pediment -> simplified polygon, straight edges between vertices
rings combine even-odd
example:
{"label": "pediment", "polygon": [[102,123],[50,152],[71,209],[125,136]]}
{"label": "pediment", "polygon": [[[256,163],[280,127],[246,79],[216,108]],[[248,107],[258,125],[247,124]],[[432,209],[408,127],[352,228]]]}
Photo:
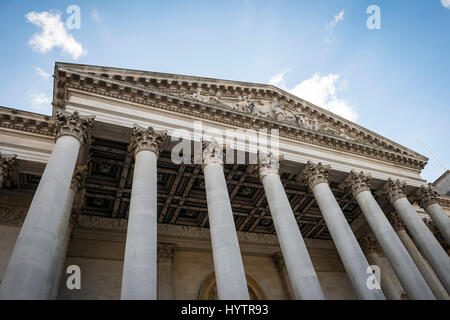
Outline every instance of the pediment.
{"label": "pediment", "polygon": [[[250,118],[277,124],[286,128],[288,133],[305,132],[313,138],[320,136],[319,140],[322,145],[331,146],[330,139],[345,144],[349,144],[358,150],[369,147],[373,149],[375,156],[385,157],[387,153],[391,154],[388,159],[398,159],[414,167],[423,168],[426,163],[427,158],[371,131],[280,89],[271,85],[198,77],[143,71],[63,63],[56,63],[55,70],[55,89],[65,84],[57,82],[59,78],[64,78],[64,82],[75,78],[78,87],[97,88],[102,92],[114,91],[125,97],[142,97],[158,95],[169,101],[177,99],[194,104],[205,106],[232,114],[239,115],[245,119]],[[54,95],[54,106],[65,99],[55,90]],[[64,77],[59,76],[64,73]]]}

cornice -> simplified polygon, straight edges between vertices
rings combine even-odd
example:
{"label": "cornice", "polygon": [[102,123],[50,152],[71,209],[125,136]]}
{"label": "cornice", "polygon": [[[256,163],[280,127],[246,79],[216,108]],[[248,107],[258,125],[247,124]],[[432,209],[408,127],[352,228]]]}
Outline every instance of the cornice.
{"label": "cornice", "polygon": [[[265,118],[229,108],[219,104],[203,102],[184,96],[178,96],[168,90],[161,89],[157,90],[139,84],[139,81],[133,80],[129,82],[99,76],[66,69],[60,67],[55,73],[55,80],[54,107],[64,107],[68,99],[68,90],[74,90],[136,103],[154,108],[161,109],[240,127],[252,129],[264,128],[279,129],[280,135],[282,137],[352,154],[387,162],[393,163],[418,170],[423,169],[427,158],[410,154],[405,156],[405,151],[371,136],[365,132],[358,132],[347,125],[343,126],[352,134],[378,145],[376,146],[354,140],[350,140],[324,131],[317,131],[271,119]],[[329,115],[320,114],[316,109],[309,112],[322,119],[336,125],[336,119],[332,119]],[[245,90],[245,88],[239,92],[274,95],[266,90],[258,91],[254,88]],[[294,104],[297,107],[307,109],[309,108],[290,98],[283,102]],[[178,86],[190,86],[184,82]],[[391,150],[382,149],[384,148],[390,148]]]}
{"label": "cornice", "polygon": [[35,114],[8,108],[0,107],[0,128],[4,128],[14,130],[47,136],[54,137],[55,124],[54,120],[50,116],[37,115]]}

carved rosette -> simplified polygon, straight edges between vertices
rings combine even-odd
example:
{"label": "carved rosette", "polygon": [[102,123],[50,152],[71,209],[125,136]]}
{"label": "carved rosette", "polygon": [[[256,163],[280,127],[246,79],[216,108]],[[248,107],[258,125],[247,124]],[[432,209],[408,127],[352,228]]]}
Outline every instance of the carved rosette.
{"label": "carved rosette", "polygon": [[223,166],[224,146],[216,141],[203,141],[202,146],[203,167],[204,166],[210,164],[219,164]]}
{"label": "carved rosette", "polygon": [[352,170],[349,174],[344,180],[344,184],[351,189],[351,191],[354,197],[355,197],[360,193],[364,191],[371,191],[369,185],[368,185],[371,178],[370,174],[365,174],[362,172],[358,173]]}
{"label": "carved rosette", "polygon": [[151,127],[146,129],[139,126],[135,125],[133,129],[129,150],[134,152],[135,157],[137,153],[145,150],[154,152],[158,157],[162,149],[166,140],[167,135],[167,131],[156,131]]}
{"label": "carved rosette", "polygon": [[322,183],[327,183],[328,185],[328,171],[330,167],[331,166],[325,165],[320,164],[322,163],[315,164],[310,161],[308,161],[306,165],[301,172],[300,175],[304,181],[305,182],[307,183],[310,189],[313,189],[317,184]]}
{"label": "carved rosette", "polygon": [[172,263],[173,261],[173,253],[174,251],[173,246],[161,245],[162,246],[158,246],[157,251],[158,259],[158,263]]}
{"label": "carved rosette", "polygon": [[285,262],[281,252],[276,252],[272,257],[274,261],[278,271],[281,272],[285,269]]}
{"label": "carved rosette", "polygon": [[1,156],[0,157],[0,189],[4,186],[8,188],[9,188],[13,185],[14,179],[14,169],[16,162],[16,155],[3,155]]}
{"label": "carved rosette", "polygon": [[398,215],[395,211],[392,211],[386,215],[391,225],[395,231],[404,230],[405,228],[405,226]]}
{"label": "carved rosette", "polygon": [[430,205],[435,204],[439,204],[439,196],[437,192],[433,189],[431,185],[423,185],[425,186],[421,186],[417,192],[418,200],[420,206],[424,209],[428,208]]}
{"label": "carved rosette", "polygon": [[76,166],[71,182],[71,188],[76,191],[79,190],[83,189],[85,186],[86,181],[87,177],[87,169],[88,171],[87,165]]}
{"label": "carved rosette", "polygon": [[365,254],[376,253],[380,254],[381,256],[381,249],[374,235],[373,234],[369,234],[359,240],[359,243],[361,248],[364,252]]}
{"label": "carved rosette", "polygon": [[259,152],[258,155],[258,165],[260,178],[263,179],[266,175],[273,174],[279,174],[280,162],[280,158],[278,155],[271,153],[268,154],[263,152]]}
{"label": "carved rosette", "polygon": [[74,137],[79,140],[81,145],[85,144],[89,140],[90,132],[93,124],[94,118],[93,116],[85,117],[81,117],[77,111],[73,113],[69,113],[64,111],[57,111],[55,118],[55,141],[62,136],[68,135]]}
{"label": "carved rosette", "polygon": [[406,193],[404,189],[406,187],[406,183],[402,182],[399,180],[394,180],[390,178],[386,181],[385,187],[384,187],[386,191],[383,193],[388,199],[393,204],[396,200],[407,197]]}

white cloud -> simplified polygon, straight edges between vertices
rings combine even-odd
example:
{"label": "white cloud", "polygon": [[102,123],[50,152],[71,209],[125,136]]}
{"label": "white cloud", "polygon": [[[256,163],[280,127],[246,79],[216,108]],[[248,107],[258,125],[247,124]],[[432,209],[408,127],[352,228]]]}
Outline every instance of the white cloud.
{"label": "white cloud", "polygon": [[289,70],[289,68],[283,71],[276,74],[272,77],[271,78],[269,81],[270,84],[276,86],[281,87],[279,88],[284,88],[284,76]]}
{"label": "white cloud", "polygon": [[45,11],[39,13],[35,12],[31,12],[26,15],[27,20],[32,23],[41,28],[41,32],[34,34],[28,43],[32,48],[34,50],[38,52],[45,53],[49,51],[54,47],[60,47],[65,52],[71,55],[73,59],[77,59],[81,56],[87,53],[87,51],[83,49],[82,45],[75,40],[67,31],[64,24],[61,20],[61,13],[50,13]]}
{"label": "white cloud", "polygon": [[97,22],[101,21],[100,20],[100,17],[97,10],[96,9],[92,9],[91,13],[91,17]]}
{"label": "white cloud", "polygon": [[[339,98],[337,93],[345,89],[348,85],[347,81],[340,80],[340,75],[336,74],[330,74],[322,76],[318,73],[315,73],[312,77],[301,82],[291,89],[285,89],[289,92],[303,99],[351,121],[355,121],[359,118],[355,108],[347,100]],[[283,83],[284,72],[276,75],[270,80],[275,79],[280,83]]]}
{"label": "white cloud", "polygon": [[342,9],[338,14],[334,16],[333,20],[329,22],[325,28],[328,34],[325,40],[328,42],[331,42],[331,37],[337,24],[344,19],[344,9]]}
{"label": "white cloud", "polygon": [[450,0],[441,0],[441,3],[445,8],[450,9]]}
{"label": "white cloud", "polygon": [[51,78],[51,75],[43,70],[39,67],[36,66],[34,67],[39,76],[40,76],[45,79],[46,79],[46,80]]}
{"label": "white cloud", "polygon": [[49,97],[47,97],[45,93],[39,92],[35,90],[29,90],[27,94],[27,101],[30,103],[32,108],[36,109],[40,109],[43,107],[49,106],[51,101]]}

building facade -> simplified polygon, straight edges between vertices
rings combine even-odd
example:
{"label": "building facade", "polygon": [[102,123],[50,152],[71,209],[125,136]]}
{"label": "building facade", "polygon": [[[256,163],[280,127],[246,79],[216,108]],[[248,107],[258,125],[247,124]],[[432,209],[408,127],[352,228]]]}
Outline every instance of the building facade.
{"label": "building facade", "polygon": [[[448,255],[450,240],[450,196],[439,194],[419,176],[427,161],[424,156],[273,86],[261,84],[56,62],[54,74],[53,115],[49,116],[0,107],[0,299],[427,299],[448,299],[450,290],[450,263]],[[80,287],[68,285],[79,270]]]}

